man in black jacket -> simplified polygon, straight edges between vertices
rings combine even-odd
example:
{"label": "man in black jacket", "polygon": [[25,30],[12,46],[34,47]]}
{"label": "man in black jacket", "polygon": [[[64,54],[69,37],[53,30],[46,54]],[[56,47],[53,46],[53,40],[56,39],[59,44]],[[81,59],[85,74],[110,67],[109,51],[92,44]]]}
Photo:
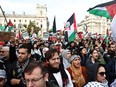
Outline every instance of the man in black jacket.
{"label": "man in black jacket", "polygon": [[108,77],[108,81],[110,85],[113,81],[114,83],[114,81],[116,78],[116,56],[107,64],[106,68]]}
{"label": "man in black jacket", "polygon": [[3,62],[6,72],[6,74],[7,78],[6,76],[7,80],[5,84],[6,84],[6,87],[10,87],[10,84],[11,72],[12,67],[11,64],[9,57],[9,47],[7,46],[2,46],[0,50],[0,54],[2,57],[0,60],[1,61]]}
{"label": "man in black jacket", "polygon": [[116,57],[116,47],[115,43],[110,43],[112,44],[109,44],[108,48],[108,52],[104,53],[103,57],[107,65],[114,57],[115,55]]}
{"label": "man in black jacket", "polygon": [[12,79],[10,80],[12,87],[25,87],[23,73],[26,67],[29,63],[29,62],[33,61],[31,59],[31,48],[26,44],[24,44],[20,46],[18,53],[18,60],[13,63],[12,66],[12,74],[11,72]]}

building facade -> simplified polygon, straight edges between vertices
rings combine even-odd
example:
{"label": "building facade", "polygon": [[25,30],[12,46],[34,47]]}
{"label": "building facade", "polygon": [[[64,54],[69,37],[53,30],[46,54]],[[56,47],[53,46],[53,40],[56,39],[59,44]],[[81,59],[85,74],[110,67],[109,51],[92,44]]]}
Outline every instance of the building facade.
{"label": "building facade", "polygon": [[84,20],[81,21],[78,25],[78,31],[81,32],[85,33],[85,28],[89,33],[93,34],[97,33],[98,34],[104,35],[105,37],[107,28],[108,29],[110,33],[111,31],[110,27],[111,21],[111,20],[104,17],[97,16],[90,14],[87,16],[85,16]]}
{"label": "building facade", "polygon": [[37,27],[41,28],[41,33],[46,32],[48,29],[48,24],[47,9],[47,5],[46,4],[42,5],[37,4],[36,8],[36,12],[35,15],[33,15],[25,14],[25,12],[22,14],[17,14],[14,12],[11,14],[5,14],[7,21],[7,23],[2,13],[0,15],[0,24],[1,26],[5,26],[9,21],[9,20],[13,23],[14,27],[14,30],[21,30],[25,29],[24,25],[27,27],[28,26],[30,22],[34,22]]}

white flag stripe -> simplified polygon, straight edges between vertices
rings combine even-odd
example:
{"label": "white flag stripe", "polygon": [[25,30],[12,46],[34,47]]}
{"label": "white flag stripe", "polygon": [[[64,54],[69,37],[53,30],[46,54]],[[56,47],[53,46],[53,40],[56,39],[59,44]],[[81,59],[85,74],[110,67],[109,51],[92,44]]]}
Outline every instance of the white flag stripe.
{"label": "white flag stripe", "polygon": [[70,36],[74,31],[74,22],[70,27],[70,29],[68,31],[68,37],[70,37]]}
{"label": "white flag stripe", "polygon": [[103,10],[108,10],[104,7],[97,7],[94,9]]}

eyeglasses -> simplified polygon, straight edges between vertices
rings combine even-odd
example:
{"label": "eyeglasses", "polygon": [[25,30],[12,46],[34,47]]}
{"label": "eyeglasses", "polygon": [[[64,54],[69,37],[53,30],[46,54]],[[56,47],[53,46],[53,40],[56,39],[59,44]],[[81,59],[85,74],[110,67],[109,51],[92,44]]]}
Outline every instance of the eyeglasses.
{"label": "eyeglasses", "polygon": [[0,51],[0,53],[4,53],[6,51]]}
{"label": "eyeglasses", "polygon": [[25,79],[25,83],[28,84],[29,84],[30,81],[32,84],[35,84],[45,76],[43,75],[42,77],[34,79]]}
{"label": "eyeglasses", "polygon": [[103,76],[107,73],[105,72],[100,72],[97,74],[101,74],[99,75]]}

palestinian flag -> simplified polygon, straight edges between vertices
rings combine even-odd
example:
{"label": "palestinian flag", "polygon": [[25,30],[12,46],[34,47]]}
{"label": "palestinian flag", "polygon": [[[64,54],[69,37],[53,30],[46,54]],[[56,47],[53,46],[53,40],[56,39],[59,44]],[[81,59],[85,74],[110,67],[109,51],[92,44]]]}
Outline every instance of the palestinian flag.
{"label": "palestinian flag", "polygon": [[75,13],[73,13],[71,17],[66,21],[70,24],[69,29],[67,32],[68,32],[68,39],[70,43],[70,41],[74,41],[74,40],[76,36],[77,28],[76,22]]}
{"label": "palestinian flag", "polygon": [[53,25],[52,29],[53,33],[56,33],[56,18],[54,17]]}
{"label": "palestinian flag", "polygon": [[13,24],[10,20],[5,29],[6,32],[11,32],[11,30],[12,30],[14,25]]}
{"label": "palestinian flag", "polygon": [[6,26],[0,26],[0,31],[4,31],[5,27]]}
{"label": "palestinian flag", "polygon": [[116,1],[111,1],[106,3],[100,4],[94,7],[89,9],[88,12],[91,14],[97,15],[98,16],[105,17],[109,19],[112,19],[111,28],[112,32],[113,40],[116,41],[116,26],[115,28],[116,22],[116,14],[115,16],[116,12]]}
{"label": "palestinian flag", "polygon": [[16,38],[21,39],[20,29],[19,32],[16,34]]}

